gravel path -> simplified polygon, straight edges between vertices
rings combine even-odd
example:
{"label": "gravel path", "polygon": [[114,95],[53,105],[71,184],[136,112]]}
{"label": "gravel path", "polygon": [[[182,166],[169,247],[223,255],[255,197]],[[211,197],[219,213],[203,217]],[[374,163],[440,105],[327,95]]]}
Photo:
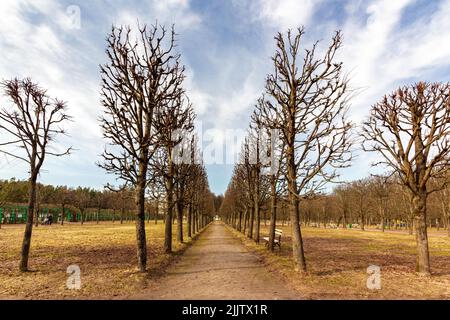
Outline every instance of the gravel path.
{"label": "gravel path", "polygon": [[169,268],[167,274],[153,284],[138,296],[132,299],[174,299],[178,300],[185,299],[199,300],[204,299],[218,299],[222,300],[235,299],[293,299],[299,294],[287,289],[283,281],[275,274],[270,272],[256,255],[248,251],[240,241],[226,228],[222,222],[214,222],[203,232],[191,247],[187,249],[179,261]]}

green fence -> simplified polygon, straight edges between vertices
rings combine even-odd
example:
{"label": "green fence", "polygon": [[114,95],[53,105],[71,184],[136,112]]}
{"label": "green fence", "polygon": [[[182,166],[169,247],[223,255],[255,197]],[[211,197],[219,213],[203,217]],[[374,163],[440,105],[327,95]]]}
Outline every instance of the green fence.
{"label": "green fence", "polygon": [[[26,205],[4,205],[0,207],[0,223],[5,224],[17,224],[26,223],[28,216],[28,209]],[[103,209],[98,214],[96,209],[90,208],[84,212],[84,222],[107,221],[119,221],[121,217],[120,211],[115,211],[114,215],[112,209]],[[39,222],[43,222],[48,215],[52,215],[54,223],[61,222],[61,218],[62,207],[45,207],[41,206],[38,215]],[[65,208],[64,213],[64,222],[81,222],[81,213],[73,207],[71,208]],[[126,211],[123,216],[123,220],[127,221],[135,218],[134,212]],[[154,214],[145,213],[145,219],[148,220],[155,218]],[[157,219],[163,219],[163,215],[158,215]]]}
{"label": "green fence", "polygon": [[[15,205],[5,205],[0,208],[0,222],[3,224],[15,224],[26,223],[28,216],[28,210],[27,206]],[[54,207],[53,208],[47,207],[41,207],[37,216],[39,221],[42,222],[47,216],[52,215],[53,217],[53,221],[56,222],[61,221],[61,215],[62,209]],[[81,216],[79,212],[75,212],[69,208],[65,208],[64,221],[71,222],[75,222],[80,221]]]}
{"label": "green fence", "polygon": [[4,207],[0,207],[0,219],[1,223],[5,224],[9,224],[24,223],[27,221],[27,213],[28,211],[26,206],[2,206]]}

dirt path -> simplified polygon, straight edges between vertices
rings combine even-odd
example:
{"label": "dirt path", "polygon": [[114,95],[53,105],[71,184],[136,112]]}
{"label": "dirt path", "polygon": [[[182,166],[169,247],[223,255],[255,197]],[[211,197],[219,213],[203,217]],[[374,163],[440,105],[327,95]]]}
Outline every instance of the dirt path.
{"label": "dirt path", "polygon": [[214,222],[203,232],[192,246],[188,248],[180,260],[169,269],[166,275],[138,296],[132,297],[134,299],[192,299],[196,300],[205,299],[293,299],[299,295],[295,292],[287,289],[283,281],[276,275],[269,271],[255,254],[249,252],[237,238],[220,222]]}

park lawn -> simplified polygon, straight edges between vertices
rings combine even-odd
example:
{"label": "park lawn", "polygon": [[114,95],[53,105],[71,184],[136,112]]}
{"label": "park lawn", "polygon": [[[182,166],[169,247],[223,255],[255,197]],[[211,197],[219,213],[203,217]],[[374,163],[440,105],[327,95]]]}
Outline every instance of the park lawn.
{"label": "park lawn", "polygon": [[[161,221],[156,226],[153,221],[146,225],[149,273],[143,274],[137,272],[137,266],[135,231],[135,223],[121,223],[102,222],[98,225],[94,223],[57,225],[34,227],[33,233],[29,264],[30,272],[22,273],[18,271],[21,244],[25,225],[2,225],[0,232],[0,299],[78,299],[91,298],[106,299],[133,294],[145,288],[149,282],[160,276],[171,261],[183,251],[189,241],[184,244],[178,244],[176,240],[176,225],[173,225],[174,231],[173,249],[175,254],[171,255],[163,253],[164,225]],[[65,287],[68,276],[66,272],[68,266],[74,264],[79,265],[81,272],[81,290],[70,290]]]}
{"label": "park lawn", "polygon": [[[290,286],[298,291],[301,297],[309,299],[450,299],[450,237],[445,236],[445,233],[430,232],[429,239],[432,271],[433,275],[429,278],[421,276],[415,273],[415,236],[399,232],[362,231],[356,230],[313,228],[302,228],[307,265],[309,269],[307,274],[302,276],[294,272],[292,262],[291,231],[289,226],[277,226],[283,233],[281,244],[281,251],[277,246],[274,253],[268,252],[262,241],[259,245],[245,237],[240,233],[229,227],[243,242],[249,249],[255,251],[262,256],[269,269],[282,275]],[[367,270],[368,265],[376,265],[381,267],[381,290],[368,290],[366,283],[368,277]],[[268,226],[261,225],[261,233],[264,237],[268,234]]]}

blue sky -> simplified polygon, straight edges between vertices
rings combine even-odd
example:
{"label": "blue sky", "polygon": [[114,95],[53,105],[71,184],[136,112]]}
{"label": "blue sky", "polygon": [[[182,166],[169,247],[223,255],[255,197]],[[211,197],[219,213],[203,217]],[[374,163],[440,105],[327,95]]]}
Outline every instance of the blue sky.
{"label": "blue sky", "polygon": [[[325,47],[335,30],[340,29],[344,32],[344,47],[338,56],[351,76],[353,87],[360,91],[352,102],[350,117],[357,124],[366,116],[371,105],[398,86],[419,80],[449,81],[450,68],[450,1],[402,0],[333,1],[319,0],[263,0],[241,1],[234,0],[100,1],[9,0],[0,2],[0,79],[30,76],[48,90],[51,95],[66,100],[74,117],[74,122],[68,125],[70,136],[60,139],[57,143],[73,145],[77,150],[71,157],[54,159],[48,158],[40,178],[41,182],[73,186],[82,185],[100,188],[107,182],[115,182],[95,165],[104,146],[97,121],[102,109],[99,103],[99,65],[105,61],[105,38],[112,24],[124,24],[149,23],[174,24],[178,35],[178,47],[187,70],[186,87],[204,131],[209,130],[214,141],[222,141],[227,135],[227,130],[246,129],[253,106],[262,91],[266,74],[271,71],[270,57],[274,49],[274,33],[302,25],[306,27],[305,47],[319,39]],[[210,184],[213,192],[222,193],[226,189],[233,166],[219,163],[207,165]],[[1,155],[0,160],[0,178],[27,178],[27,167],[18,161]],[[344,179],[354,179],[368,175],[373,155],[358,153],[352,168],[342,172]],[[1,96],[0,104],[9,103]]]}

